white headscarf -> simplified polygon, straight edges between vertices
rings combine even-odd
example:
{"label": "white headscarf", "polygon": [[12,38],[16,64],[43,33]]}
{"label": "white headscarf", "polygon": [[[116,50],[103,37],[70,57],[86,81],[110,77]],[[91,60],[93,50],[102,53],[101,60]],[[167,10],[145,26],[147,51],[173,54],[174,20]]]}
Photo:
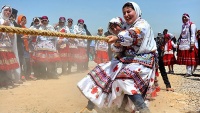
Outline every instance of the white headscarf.
{"label": "white headscarf", "polygon": [[[41,21],[38,17],[34,17],[32,22],[34,23],[33,26],[38,27],[40,27]],[[39,22],[36,26],[34,22],[35,22],[35,20],[38,20]]]}
{"label": "white headscarf", "polygon": [[[126,24],[128,23],[125,24],[126,30],[133,29],[135,29],[135,26],[142,26],[145,28],[140,30],[146,30],[144,31],[140,31],[145,33],[144,37],[143,35],[143,40],[138,50],[136,50],[137,52],[137,54],[148,53],[155,51],[156,51],[157,47],[156,48],[156,43],[155,43],[153,31],[151,27],[148,23],[148,22],[143,19],[141,19],[142,12],[141,11],[139,5],[134,2],[128,2],[126,3],[130,3],[132,4],[134,9],[136,13],[137,19],[130,25]],[[120,32],[122,33],[122,37],[123,35],[124,37],[123,32]],[[127,37],[129,37],[128,35]]]}
{"label": "white headscarf", "polygon": [[109,21],[108,26],[108,28],[107,28],[109,32],[113,34],[114,35],[115,35],[111,29],[110,28],[111,23],[112,24],[116,24],[120,26],[122,29],[124,22],[122,19],[123,18],[118,17],[114,17],[116,18],[113,18]]}
{"label": "white headscarf", "polygon": [[138,4],[134,2],[128,2],[126,3],[131,3],[133,6],[137,16],[137,18],[140,18],[142,14],[142,12]]}
{"label": "white headscarf", "polygon": [[[7,5],[3,6],[1,11],[0,18],[5,19],[3,20],[8,20],[12,13],[12,8],[9,6],[5,6]],[[4,10],[10,8],[11,9],[11,13],[9,17],[6,17],[4,14]]]}
{"label": "white headscarf", "polygon": [[126,2],[124,5],[127,3],[131,3],[133,6],[134,10],[136,13],[137,19],[131,24],[130,25],[126,23],[124,25],[125,28],[129,28],[134,24],[140,19],[141,19],[142,13],[141,9],[140,9],[139,5],[134,2]]}
{"label": "white headscarf", "polygon": [[[5,6],[7,5],[3,6],[1,11],[0,18],[0,23],[6,20],[10,20],[9,19],[12,13],[12,8],[9,6]],[[15,74],[14,75],[14,81],[18,82],[20,80],[21,72],[21,71],[20,66],[19,68],[9,71],[6,72],[10,74],[11,73]],[[16,34],[14,34],[14,38],[12,38],[13,42],[12,40],[13,44],[13,51],[16,57],[18,64],[19,62],[20,64],[18,55],[17,42],[17,38]],[[11,9],[11,13],[9,17],[5,17],[4,12],[5,9],[7,9],[10,8]],[[13,26],[13,24],[10,24],[10,26]]]}

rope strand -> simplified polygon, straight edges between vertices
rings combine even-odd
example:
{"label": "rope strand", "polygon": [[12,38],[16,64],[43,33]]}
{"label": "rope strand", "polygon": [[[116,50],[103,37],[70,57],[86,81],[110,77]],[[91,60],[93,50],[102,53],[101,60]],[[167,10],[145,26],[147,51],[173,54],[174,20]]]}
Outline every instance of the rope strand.
{"label": "rope strand", "polygon": [[20,34],[29,35],[33,35],[48,36],[60,37],[71,38],[83,39],[92,40],[101,40],[108,41],[108,38],[99,36],[93,36],[81,35],[75,34],[65,33],[53,31],[41,30],[26,29],[22,28],[7,26],[0,25],[0,32],[13,33]]}

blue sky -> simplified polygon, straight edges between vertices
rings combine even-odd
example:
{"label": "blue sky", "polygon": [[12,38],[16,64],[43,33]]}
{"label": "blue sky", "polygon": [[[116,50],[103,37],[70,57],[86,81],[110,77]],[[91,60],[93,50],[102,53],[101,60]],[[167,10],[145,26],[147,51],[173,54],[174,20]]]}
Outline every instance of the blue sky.
{"label": "blue sky", "polygon": [[[9,5],[14,8],[18,10],[18,15],[23,14],[28,18],[27,27],[29,27],[33,17],[39,16],[43,16],[45,15],[49,17],[50,23],[52,25],[58,22],[58,18],[61,16],[68,18],[72,18],[74,21],[74,26],[77,22],[77,20],[81,18],[84,19],[87,25],[90,32],[94,35],[97,33],[97,28],[102,27],[106,32],[107,28],[107,25],[110,19],[118,16],[122,17],[122,7],[126,0],[0,0],[0,6]],[[181,18],[183,13],[188,13],[191,19],[196,25],[199,30],[200,26],[200,12],[199,14],[200,9],[199,4],[200,4],[200,0],[134,0],[134,2],[138,3],[142,11],[142,18],[148,21],[153,29],[155,35],[156,34],[163,31],[166,27],[169,31],[177,36],[179,35],[181,28],[182,22]]]}

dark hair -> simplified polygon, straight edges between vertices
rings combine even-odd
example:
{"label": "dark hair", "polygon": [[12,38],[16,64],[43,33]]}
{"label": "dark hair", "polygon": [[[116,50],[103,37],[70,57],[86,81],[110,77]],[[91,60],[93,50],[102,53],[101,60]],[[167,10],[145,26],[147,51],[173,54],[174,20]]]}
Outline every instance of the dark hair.
{"label": "dark hair", "polygon": [[132,3],[128,2],[127,3],[126,2],[122,8],[123,10],[125,7],[129,7],[133,9],[134,10],[135,10]]}
{"label": "dark hair", "polygon": [[164,31],[168,32],[168,29],[164,29]]}
{"label": "dark hair", "polygon": [[12,9],[12,14],[16,16],[17,16],[18,10],[13,8]]}
{"label": "dark hair", "polygon": [[33,23],[32,21],[30,27],[34,25],[34,21]]}

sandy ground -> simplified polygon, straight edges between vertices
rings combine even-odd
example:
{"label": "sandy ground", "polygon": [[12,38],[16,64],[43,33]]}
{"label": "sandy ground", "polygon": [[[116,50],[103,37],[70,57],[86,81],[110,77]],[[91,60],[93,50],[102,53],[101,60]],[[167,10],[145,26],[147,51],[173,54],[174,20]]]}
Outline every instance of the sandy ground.
{"label": "sandy ground", "polygon": [[[82,109],[87,105],[87,100],[81,93],[78,89],[76,85],[78,81],[80,81],[87,73],[90,70],[80,73],[74,73],[67,75],[63,75],[59,77],[59,79],[54,80],[50,79],[46,80],[29,81],[23,82],[25,83],[13,89],[0,90],[0,113],[73,113]],[[150,102],[150,109],[152,113],[200,113],[200,110],[195,112],[193,109],[190,109],[190,112],[185,109],[188,105],[185,100],[191,98],[187,94],[183,94],[176,91],[176,89],[181,86],[176,82],[181,80],[184,76],[174,75],[168,75],[172,86],[175,90],[175,92],[171,92],[165,91],[165,86],[160,75],[159,82],[161,90],[153,101]],[[100,110],[100,112],[113,113],[127,113],[121,107],[120,109],[114,108],[109,108],[111,109]],[[175,64],[175,72],[185,72],[184,67],[183,68]],[[96,64],[94,62],[90,62],[89,66],[91,70]],[[198,82],[200,81],[195,81]]]}

